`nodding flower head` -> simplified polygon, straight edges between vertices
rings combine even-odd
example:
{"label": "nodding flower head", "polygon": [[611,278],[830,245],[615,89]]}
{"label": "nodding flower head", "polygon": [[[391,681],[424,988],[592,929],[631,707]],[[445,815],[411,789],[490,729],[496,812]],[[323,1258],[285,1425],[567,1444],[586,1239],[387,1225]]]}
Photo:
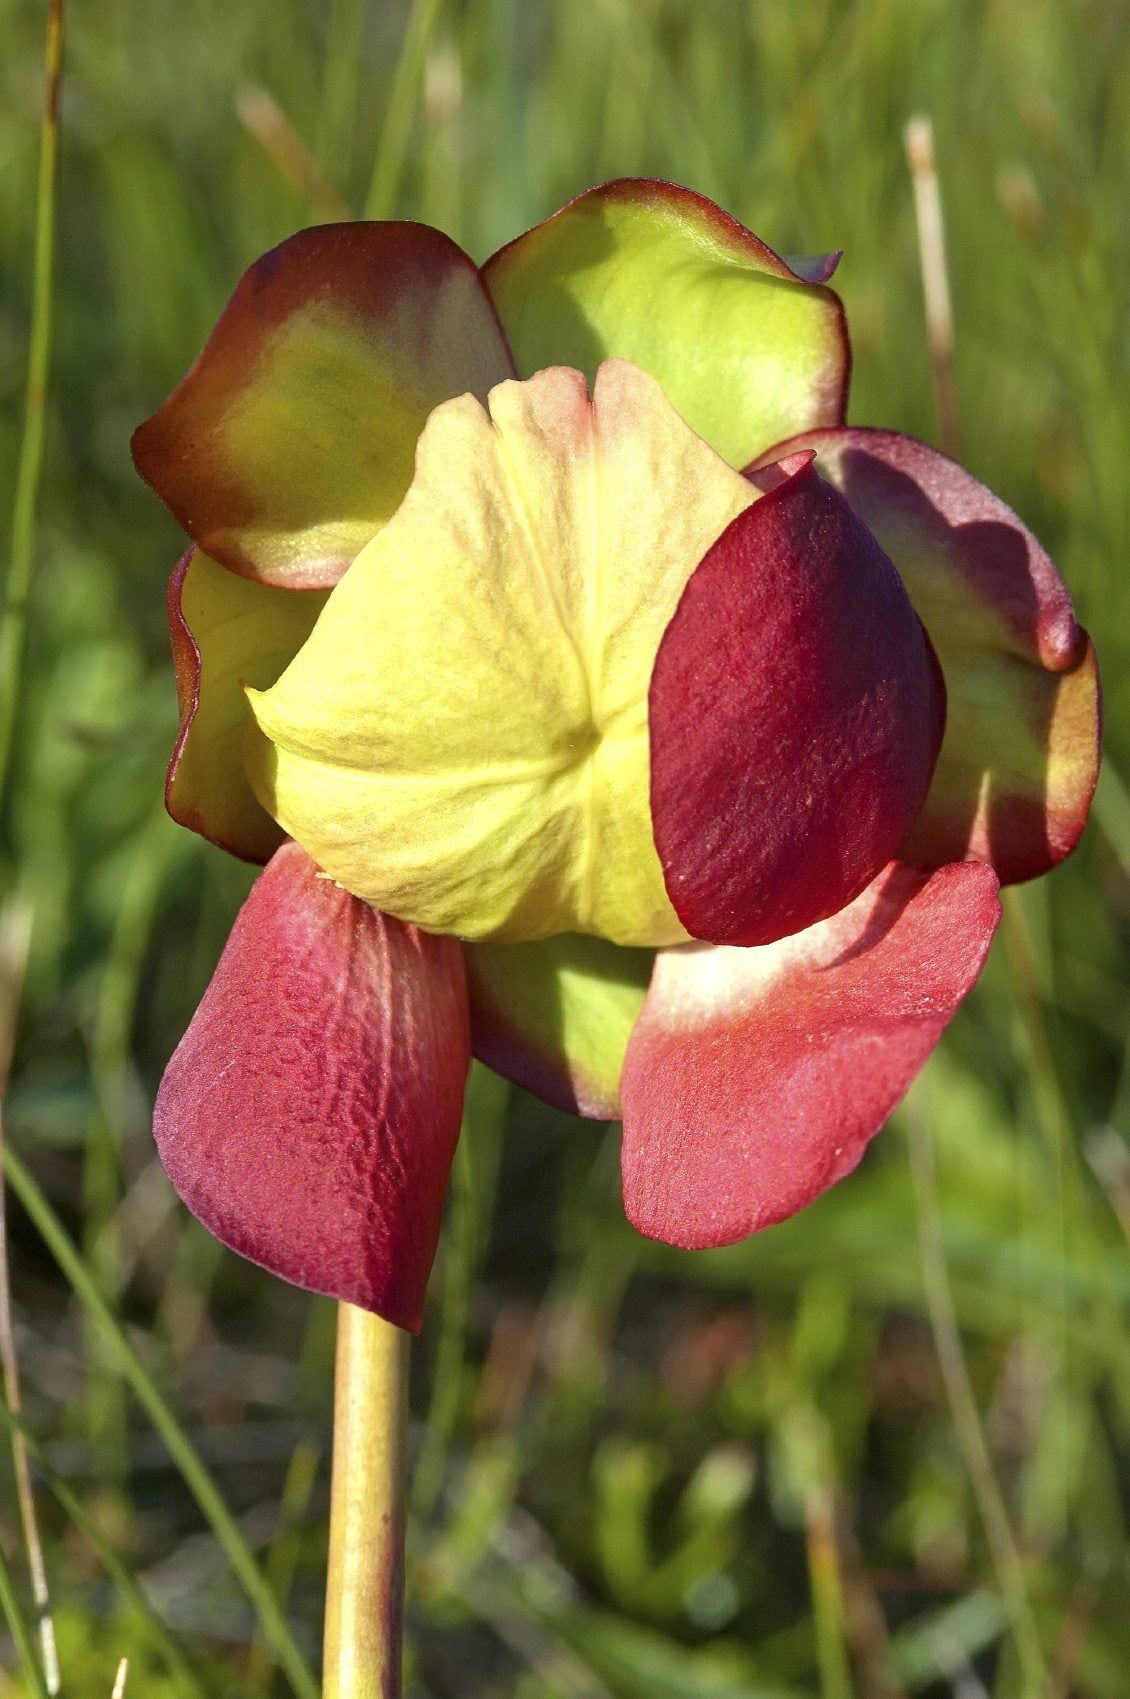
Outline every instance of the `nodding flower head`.
{"label": "nodding flower head", "polygon": [[978,975],[998,917],[998,882],[1038,876],[1071,851],[1085,825],[1098,761],[1098,677],[1092,649],[1052,563],[1016,515],[955,463],[909,437],[845,424],[850,356],[843,307],[828,285],[838,256],[785,260],[703,197],[658,181],[619,181],[584,194],[478,267],[442,233],[409,222],[324,225],[287,240],[246,273],[190,374],[133,439],[137,466],[192,538],[168,590],[181,723],[166,786],[171,814],[235,855],[266,864],[160,1089],[155,1126],[162,1159],[182,1198],[224,1242],[288,1279],[418,1327],[472,1051],[506,1077],[579,1114],[623,1119],[624,1206],[642,1232],[688,1247],[724,1244],[793,1213],[854,1167]]}

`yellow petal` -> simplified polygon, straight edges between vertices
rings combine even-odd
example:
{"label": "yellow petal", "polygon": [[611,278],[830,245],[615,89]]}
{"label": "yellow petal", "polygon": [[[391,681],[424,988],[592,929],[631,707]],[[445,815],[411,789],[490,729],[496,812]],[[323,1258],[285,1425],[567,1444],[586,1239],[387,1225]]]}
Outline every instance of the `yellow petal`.
{"label": "yellow petal", "polygon": [[415,479],[400,509],[335,588],[308,642],[272,690],[249,693],[256,720],[270,742],[248,745],[252,783],[284,829],[345,887],[397,917],[467,938],[533,939],[565,931],[596,933],[623,944],[659,944],[685,937],[667,898],[650,827],[647,692],[657,646],[687,580],[711,542],[758,494],[684,424],[655,381],[623,360],[601,366],[590,402],[582,373],[557,367],[492,390],[489,414],[469,395],[435,409],[419,442]]}

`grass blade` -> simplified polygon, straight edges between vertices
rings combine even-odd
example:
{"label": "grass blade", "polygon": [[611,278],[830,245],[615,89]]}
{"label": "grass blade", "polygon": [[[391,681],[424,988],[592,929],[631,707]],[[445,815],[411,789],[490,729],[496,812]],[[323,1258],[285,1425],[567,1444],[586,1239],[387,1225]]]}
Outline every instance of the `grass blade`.
{"label": "grass blade", "polygon": [[58,124],[62,74],[63,0],[50,0],[45,62],[45,86],[36,210],[32,311],[23,428],[14,498],[9,569],[0,634],[0,806],[3,800],[20,697],[34,551],[35,523],[43,462],[47,393],[52,339],[55,215],[57,191]]}
{"label": "grass blade", "polygon": [[0,1546],[0,1606],[12,1637],[18,1659],[27,1681],[29,1693],[36,1699],[49,1699],[43,1677],[35,1656],[32,1637],[22,1613],[9,1566]]}
{"label": "grass blade", "polygon": [[91,1547],[106,1573],[143,1624],[154,1646],[187,1699],[199,1699],[203,1691],[185,1655],[143,1589],[77,1496],[47,1461],[42,1449],[17,1415],[0,1403],[0,1419],[12,1434],[21,1437],[47,1487],[71,1521]]}
{"label": "grass blade", "polygon": [[10,1184],[160,1436],[240,1582],[258,1620],[261,1632],[299,1699],[318,1699],[319,1687],[283,1617],[254,1556],[216,1484],[190,1440],[102,1296],[46,1196],[10,1146],[4,1152],[5,1171]]}

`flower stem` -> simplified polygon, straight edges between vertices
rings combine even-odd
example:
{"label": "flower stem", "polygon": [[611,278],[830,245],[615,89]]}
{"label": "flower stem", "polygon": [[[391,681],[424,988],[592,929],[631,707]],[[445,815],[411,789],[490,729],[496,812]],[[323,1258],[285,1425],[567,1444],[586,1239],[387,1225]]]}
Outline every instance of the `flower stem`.
{"label": "flower stem", "polygon": [[331,1498],[329,1568],[325,1620],[323,1699],[400,1699],[401,1680],[407,1390],[410,1336],[374,1314],[344,1303],[339,1306],[335,1384],[334,1452]]}

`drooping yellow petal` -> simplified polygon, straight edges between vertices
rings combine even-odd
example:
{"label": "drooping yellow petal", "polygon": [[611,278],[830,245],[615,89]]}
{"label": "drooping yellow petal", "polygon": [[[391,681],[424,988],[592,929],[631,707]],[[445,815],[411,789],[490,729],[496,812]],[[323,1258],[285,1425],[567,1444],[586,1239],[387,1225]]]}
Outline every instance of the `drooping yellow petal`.
{"label": "drooping yellow petal", "polygon": [[531,939],[565,931],[592,932],[626,944],[657,944],[685,937],[667,898],[650,825],[646,696],[657,646],[687,580],[711,542],[758,494],[687,427],[653,380],[623,360],[601,366],[591,402],[581,373],[557,367],[492,390],[489,414],[469,395],[437,407],[420,439],[414,483],[398,512],[335,588],[310,639],[271,691],[249,693],[256,720],[270,742],[248,746],[252,780],[265,806],[339,883],[401,919],[468,938]]}

